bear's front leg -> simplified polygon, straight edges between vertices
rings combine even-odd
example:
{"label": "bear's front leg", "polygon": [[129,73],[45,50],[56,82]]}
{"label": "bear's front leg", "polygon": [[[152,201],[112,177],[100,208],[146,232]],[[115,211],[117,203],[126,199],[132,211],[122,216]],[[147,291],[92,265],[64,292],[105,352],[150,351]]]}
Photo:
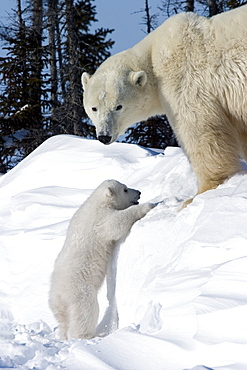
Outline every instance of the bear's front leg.
{"label": "bear's front leg", "polygon": [[[197,177],[198,187],[197,195],[209,190],[217,188],[221,184],[228,178],[238,172],[241,168],[240,162],[238,156],[238,150],[237,146],[238,144],[234,132],[228,132],[227,129],[223,129],[222,124],[214,125],[214,126],[207,123],[210,129],[205,129],[200,136],[194,137],[190,145],[185,146],[185,150],[194,171]],[[184,202],[181,209],[185,207],[192,202],[193,198]]]}
{"label": "bear's front leg", "polygon": [[111,236],[112,240],[118,240],[122,238],[127,236],[127,235],[134,223],[144,217],[151,209],[155,207],[155,205],[151,203],[147,203],[139,205],[134,205],[126,209],[122,210],[117,210],[111,215],[113,224],[115,225],[111,229]]}

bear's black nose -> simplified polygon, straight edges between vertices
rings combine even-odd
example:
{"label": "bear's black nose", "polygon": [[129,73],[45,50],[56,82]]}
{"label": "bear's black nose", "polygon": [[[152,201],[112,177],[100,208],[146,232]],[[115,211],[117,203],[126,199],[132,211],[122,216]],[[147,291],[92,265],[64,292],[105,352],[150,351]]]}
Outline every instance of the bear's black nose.
{"label": "bear's black nose", "polygon": [[109,144],[111,140],[112,137],[107,135],[103,136],[105,135],[99,135],[98,138],[98,140],[104,144]]}

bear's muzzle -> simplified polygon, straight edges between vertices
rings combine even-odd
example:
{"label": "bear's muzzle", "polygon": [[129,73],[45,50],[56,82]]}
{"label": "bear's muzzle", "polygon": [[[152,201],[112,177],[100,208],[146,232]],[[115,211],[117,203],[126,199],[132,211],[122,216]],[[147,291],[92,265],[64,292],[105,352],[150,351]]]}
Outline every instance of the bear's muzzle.
{"label": "bear's muzzle", "polygon": [[98,140],[104,144],[110,144],[112,137],[108,135],[99,135],[98,138]]}

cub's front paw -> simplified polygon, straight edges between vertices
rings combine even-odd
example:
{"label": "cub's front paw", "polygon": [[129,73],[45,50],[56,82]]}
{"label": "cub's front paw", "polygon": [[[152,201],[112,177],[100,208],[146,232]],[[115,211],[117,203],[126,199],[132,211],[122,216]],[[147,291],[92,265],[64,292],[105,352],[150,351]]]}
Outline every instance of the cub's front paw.
{"label": "cub's front paw", "polygon": [[147,213],[156,206],[155,204],[151,203],[147,203],[143,204],[143,210],[146,214]]}

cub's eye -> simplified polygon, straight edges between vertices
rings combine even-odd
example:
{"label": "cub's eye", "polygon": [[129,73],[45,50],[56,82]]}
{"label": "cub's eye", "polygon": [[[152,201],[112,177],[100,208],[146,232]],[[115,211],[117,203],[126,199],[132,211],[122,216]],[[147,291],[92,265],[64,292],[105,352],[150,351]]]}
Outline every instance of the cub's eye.
{"label": "cub's eye", "polygon": [[125,187],[124,192],[127,193],[128,191],[127,187],[126,189]]}
{"label": "cub's eye", "polygon": [[116,111],[118,111],[122,109],[122,105],[118,105],[116,108]]}
{"label": "cub's eye", "polygon": [[96,112],[97,110],[97,108],[96,107],[92,107],[92,111]]}

